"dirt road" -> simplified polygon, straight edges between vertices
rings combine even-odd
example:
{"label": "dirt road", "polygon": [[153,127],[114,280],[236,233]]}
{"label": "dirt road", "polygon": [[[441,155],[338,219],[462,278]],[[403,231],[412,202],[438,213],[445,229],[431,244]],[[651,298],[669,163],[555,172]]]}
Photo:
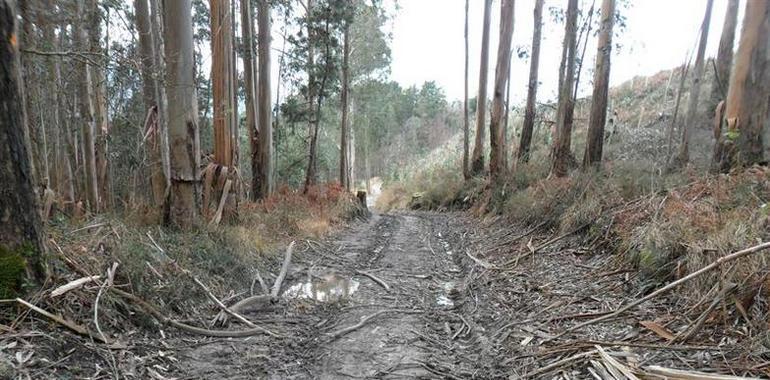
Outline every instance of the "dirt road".
{"label": "dirt road", "polygon": [[[175,351],[179,362],[171,372],[190,378],[355,379],[394,379],[591,378],[592,373],[612,372],[613,363],[635,366],[654,364],[726,372],[736,367],[746,351],[738,344],[708,342],[701,345],[675,345],[663,343],[659,335],[642,327],[645,321],[665,321],[674,302],[663,297],[625,315],[557,337],[559,333],[580,322],[606,313],[638,296],[641,288],[619,257],[581,240],[580,235],[555,237],[559,233],[510,226],[502,220],[482,222],[465,214],[416,212],[373,216],[322,242],[304,242],[300,248],[278,304],[247,315],[252,320],[277,332],[282,338],[258,337],[246,339],[195,341],[189,348]],[[598,345],[622,360],[604,360],[598,355]],[[532,246],[539,246],[537,254],[524,256]]]}
{"label": "dirt road", "polygon": [[459,220],[447,214],[413,213],[393,215],[377,215],[325,242],[308,243],[295,261],[280,302],[269,310],[247,315],[258,323],[276,322],[273,327],[287,338],[255,346],[234,341],[208,343],[180,353],[188,362],[186,376],[244,378],[256,375],[277,378],[339,379],[344,378],[469,378],[479,367],[469,346],[479,347],[479,332],[462,313],[462,287],[464,272],[458,261],[462,229],[450,224]]}

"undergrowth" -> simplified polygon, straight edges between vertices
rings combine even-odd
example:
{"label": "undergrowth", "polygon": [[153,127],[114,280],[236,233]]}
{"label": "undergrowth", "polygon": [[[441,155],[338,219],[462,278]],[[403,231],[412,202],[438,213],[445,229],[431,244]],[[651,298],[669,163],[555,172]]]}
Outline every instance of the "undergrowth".
{"label": "undergrowth", "polygon": [[[638,270],[642,284],[657,286],[692,272],[731,252],[754,245],[770,238],[770,168],[755,167],[725,175],[705,176],[692,172],[665,174],[645,169],[646,165],[619,164],[609,165],[597,172],[575,172],[572,176],[563,178],[548,178],[548,168],[540,160],[518,166],[515,171],[494,185],[479,179],[467,181],[447,168],[414,175],[411,180],[386,187],[378,204],[379,208],[468,209],[477,216],[492,214],[503,216],[513,225],[535,226],[560,233],[580,232],[587,241],[597,242],[592,247],[619,254],[623,262]],[[740,283],[755,281],[757,276],[768,268],[765,256],[758,255],[724,270],[730,273],[715,272],[688,283],[681,291],[686,296],[701,297],[712,288],[718,279]]]}
{"label": "undergrowth", "polygon": [[[247,202],[240,205],[237,221],[210,227],[203,225],[192,231],[184,232],[145,223],[146,217],[136,213],[117,215],[101,215],[95,219],[78,221],[59,218],[52,220],[48,227],[50,249],[60,260],[53,260],[53,286],[59,286],[78,277],[72,267],[73,263],[83,272],[104,277],[108,268],[117,263],[115,285],[148,301],[173,315],[191,315],[203,307],[212,307],[201,287],[196,285],[192,278],[197,278],[224,301],[249,292],[254,287],[258,269],[266,282],[271,283],[270,273],[276,273],[283,255],[283,246],[292,240],[315,239],[327,234],[341,224],[364,213],[356,199],[337,185],[327,185],[311,188],[305,195],[287,188],[279,189],[273,197],[258,203]],[[130,318],[122,299],[107,292],[103,297],[99,309],[106,324],[117,331],[125,330],[127,318],[138,324],[151,323],[149,318]],[[67,310],[74,320],[86,319],[92,305],[93,296],[84,289],[77,289],[47,301],[56,310]]]}

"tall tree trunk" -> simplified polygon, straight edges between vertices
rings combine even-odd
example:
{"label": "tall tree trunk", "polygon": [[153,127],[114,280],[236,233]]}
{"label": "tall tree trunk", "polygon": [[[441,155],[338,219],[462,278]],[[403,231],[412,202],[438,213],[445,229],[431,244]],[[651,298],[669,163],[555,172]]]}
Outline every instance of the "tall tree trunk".
{"label": "tall tree trunk", "polygon": [[715,108],[720,101],[725,99],[728,91],[727,87],[730,79],[730,73],[731,69],[738,16],[740,0],[729,0],[728,3],[724,22],[719,44],[718,52],[715,65],[715,79],[712,84],[710,100],[707,109],[711,117],[713,117]]}
{"label": "tall tree trunk", "polygon": [[584,59],[593,25],[592,21],[595,13],[595,0],[592,3],[587,16],[580,30],[580,35],[577,39],[576,46],[580,46],[581,41],[583,44],[581,51],[580,58],[576,63],[577,66],[575,83],[573,91],[573,101],[577,100],[577,95],[580,83],[581,75],[584,64]]}
{"label": "tall tree trunk", "polygon": [[270,58],[271,48],[271,36],[270,3],[266,0],[259,0],[258,5],[259,53],[258,118],[258,127],[260,135],[259,142],[259,168],[260,186],[258,198],[262,199],[270,196],[274,192],[273,169],[273,131],[271,101],[271,62]]}
{"label": "tall tree trunk", "polygon": [[484,149],[485,131],[486,125],[485,121],[486,113],[487,88],[489,51],[489,40],[491,16],[491,6],[492,0],[484,0],[484,16],[482,38],[479,85],[477,100],[476,121],[476,134],[471,163],[471,174],[476,175],[481,174],[484,168]]}
{"label": "tall tree trunk", "polygon": [[0,214],[2,218],[0,225],[0,258],[4,264],[6,275],[3,279],[3,297],[12,296],[6,292],[20,290],[21,278],[13,278],[11,264],[26,261],[27,276],[41,284],[45,278],[44,252],[42,227],[32,182],[32,175],[29,163],[28,146],[24,137],[24,110],[22,102],[16,22],[16,14],[11,0],[0,0],[0,110],[0,154],[0,203]]}
{"label": "tall tree trunk", "polygon": [[349,160],[348,162],[349,144],[348,138],[349,130],[349,122],[348,118],[349,102],[349,62],[350,50],[349,31],[350,27],[349,22],[346,22],[344,27],[343,36],[343,54],[342,77],[341,102],[342,113],[341,120],[340,162],[340,183],[343,188],[350,191],[351,187],[349,175]]}
{"label": "tall tree trunk", "polygon": [[[511,75],[510,66],[509,66],[509,70],[507,74],[507,81],[504,108],[501,145],[500,151],[501,155],[502,168],[505,170],[509,170],[508,145],[509,143],[508,138],[509,134],[510,112]],[[509,62],[512,54],[512,49],[509,52]],[[514,136],[515,134],[515,125],[514,127]]]}
{"label": "tall tree trunk", "polygon": [[[62,179],[60,192],[64,198],[68,211],[73,211],[77,197],[76,188],[76,178],[74,173],[72,159],[77,156],[74,140],[71,133],[69,120],[62,112],[65,108],[64,101],[59,97],[56,105],[60,128],[57,131],[63,138],[64,149],[60,148],[60,153],[57,157],[57,162],[64,165],[62,169]],[[54,71],[56,88],[64,88],[61,69],[63,57],[57,57],[55,61]],[[55,45],[58,50],[61,50],[65,44],[66,34],[66,23],[62,23],[59,28],[59,37]]]}
{"label": "tall tree trunk", "polygon": [[349,115],[350,122],[349,137],[348,141],[349,141],[347,148],[348,152],[348,177],[351,187],[354,191],[356,188],[356,172],[355,170],[356,166],[355,159],[356,155],[355,140],[356,139],[355,134],[355,99],[352,92],[349,94],[350,100],[350,117]]}
{"label": "tall tree trunk", "polygon": [[[47,188],[51,188],[56,192],[60,194],[61,168],[58,158],[60,151],[59,140],[60,122],[58,104],[59,100],[58,93],[56,71],[57,57],[46,58],[46,72],[44,76],[47,85],[55,91],[49,91],[45,101],[47,102],[48,128],[53,138],[53,169],[51,170],[49,163],[49,156],[47,146],[47,139],[43,139],[46,143],[44,167]],[[40,20],[40,27],[42,31],[42,41],[52,49],[56,44],[54,25],[51,19],[56,8],[52,5],[52,0],[46,0],[44,4],[51,12],[40,12],[39,16]],[[46,138],[46,132],[42,136]]]}
{"label": "tall tree trunk", "polygon": [[527,162],[529,158],[536,114],[536,104],[538,84],[538,74],[540,51],[540,47],[542,32],[542,22],[543,6],[544,0],[536,0],[534,11],[534,26],[528,86],[528,92],[526,102],[524,119],[522,127],[521,136],[517,155],[519,162]]}
{"label": "tall tree trunk", "polygon": [[168,107],[167,94],[165,90],[158,79],[160,74],[165,72],[165,53],[162,8],[159,0],[150,0],[151,16],[151,29],[154,51],[153,61],[154,75],[156,86],[156,98],[158,109],[158,117],[160,153],[164,176],[166,183],[164,196],[163,219],[167,225],[170,221],[170,203],[169,199],[171,188],[171,173],[169,139],[168,122],[169,118]]}
{"label": "tall tree trunk", "polygon": [[583,164],[583,169],[600,164],[602,159],[604,135],[604,128],[606,120],[610,69],[611,65],[612,33],[615,15],[615,0],[603,0],[601,12],[602,17],[598,44],[598,48],[594,73],[594,85],[591,103],[588,132]]}
{"label": "tall tree trunk", "polygon": [[[24,137],[28,147],[27,152],[29,158],[30,172],[32,176],[33,189],[37,194],[38,186],[41,182],[42,173],[40,173],[41,168],[40,157],[37,147],[38,143],[37,116],[37,112],[33,111],[32,104],[32,96],[28,93],[33,87],[33,69],[31,60],[26,58],[23,54],[19,57],[21,72],[20,92],[22,99],[22,104],[24,108],[23,125],[25,126]],[[30,5],[31,1],[19,1],[18,3],[22,27],[20,38],[26,48],[34,49],[36,40],[34,33],[34,27]]]}
{"label": "tall tree trunk", "polygon": [[142,94],[145,107],[150,115],[154,114],[152,130],[144,132],[146,136],[145,144],[150,163],[150,181],[153,204],[157,206],[163,206],[165,198],[166,181],[161,153],[160,131],[158,102],[156,98],[158,91],[158,83],[155,76],[157,71],[154,62],[155,52],[148,0],[134,0],[136,30],[138,35],[140,59],[140,71],[142,78]]}
{"label": "tall tree trunk", "polygon": [[763,161],[763,145],[762,136],[763,130],[770,121],[770,48],[768,40],[770,33],[770,4],[763,0],[748,0],[746,4],[744,20],[734,66],[730,79],[724,117],[719,123],[719,127],[714,133],[719,137],[713,161],[714,169],[725,172],[734,167],[751,165]]}
{"label": "tall tree trunk", "polygon": [[563,60],[565,64],[565,69],[560,89],[557,113],[556,136],[553,146],[551,174],[560,177],[567,175],[572,158],[571,149],[571,138],[574,109],[573,89],[575,77],[576,55],[576,33],[577,7],[577,0],[569,0],[566,18],[564,44],[566,54]]}
{"label": "tall tree trunk", "polygon": [[[281,52],[279,60],[278,75],[279,80],[277,81],[275,102],[274,103],[274,115],[273,128],[277,131],[280,126],[280,109],[282,80],[280,79],[283,75],[287,37],[286,24],[284,23],[282,30],[282,43]],[[271,163],[270,167],[271,173],[270,178],[271,188],[271,192],[276,181],[277,170],[273,170],[273,164],[277,159],[277,149],[273,149],[273,152],[271,156]]]}
{"label": "tall tree trunk", "polygon": [[313,46],[314,33],[311,26],[314,8],[313,7],[313,0],[307,0],[306,6],[307,18],[307,65],[308,81],[307,92],[309,136],[310,140],[309,145],[308,162],[304,187],[303,192],[307,192],[310,186],[314,185],[316,181],[316,149],[318,130],[318,119],[320,115],[314,115],[316,97],[315,58]]}
{"label": "tall tree trunk", "polygon": [[213,103],[214,153],[214,160],[217,164],[228,167],[234,167],[234,144],[232,139],[234,128],[232,121],[234,108],[232,95],[233,91],[232,56],[232,18],[230,5],[228,0],[210,0],[211,18],[211,41],[212,63],[211,75]]}
{"label": "tall tree trunk", "polygon": [[674,168],[681,168],[689,162],[689,144],[693,130],[698,118],[698,103],[700,95],[704,69],[705,51],[708,39],[711,15],[713,6],[713,0],[707,0],[706,9],[700,32],[700,39],[696,59],[693,70],[692,84],[690,88],[687,112],[683,125],[682,138],[679,152],[676,159],[672,163]]}
{"label": "tall tree trunk", "polygon": [[260,185],[259,168],[259,134],[257,128],[257,113],[256,78],[254,46],[254,31],[252,13],[251,1],[247,0],[241,0],[240,3],[242,36],[243,40],[243,55],[242,55],[245,84],[246,88],[244,92],[246,96],[245,107],[246,118],[245,119],[245,126],[248,133],[250,144],[250,155],[252,180],[251,183],[251,200],[255,201],[259,199],[258,197]]}
{"label": "tall tree trunk", "polygon": [[172,225],[185,229],[191,228],[196,221],[199,189],[200,146],[199,141],[197,103],[194,79],[193,39],[191,0],[176,0],[165,3],[164,23],[165,41],[165,54],[167,61],[166,93],[168,101],[168,132],[170,143],[170,160],[171,176],[170,209],[169,218]]}
{"label": "tall tree trunk", "polygon": [[[92,73],[94,81],[93,82],[95,130],[94,142],[95,148],[95,157],[97,176],[99,207],[102,210],[108,207],[110,203],[108,146],[109,124],[106,102],[107,101],[105,68],[100,67],[94,67]],[[98,0],[92,0],[90,7],[92,11],[89,28],[90,44],[90,51],[104,58],[101,62],[106,63],[106,57],[101,46],[101,22],[102,18],[98,3]]]}
{"label": "tall tree trunk", "polygon": [[[93,103],[94,97],[92,74],[91,66],[85,62],[80,64],[82,77],[79,81],[80,89],[80,120],[82,124],[83,145],[82,148],[84,155],[84,174],[85,192],[88,203],[89,210],[95,213],[99,211],[99,197],[95,142],[96,124],[94,105]],[[89,51],[87,30],[83,20],[94,16],[87,16],[84,8],[86,0],[77,0],[77,13],[79,19],[77,29],[77,44],[82,51]]]}
{"label": "tall tree trunk", "polygon": [[469,143],[469,133],[470,133],[468,101],[469,97],[469,36],[468,38],[469,30],[469,0],[465,0],[465,7],[464,40],[465,55],[464,58],[464,91],[463,114],[463,175],[466,180],[470,178],[469,161],[470,148]]}
{"label": "tall tree trunk", "polygon": [[514,0],[502,0],[500,23],[500,34],[497,59],[493,100],[491,112],[490,125],[490,145],[491,149],[490,160],[490,174],[492,179],[496,179],[503,173],[505,169],[503,157],[505,154],[503,140],[503,118],[505,114],[505,94],[510,70],[511,48],[513,32],[514,4]]}

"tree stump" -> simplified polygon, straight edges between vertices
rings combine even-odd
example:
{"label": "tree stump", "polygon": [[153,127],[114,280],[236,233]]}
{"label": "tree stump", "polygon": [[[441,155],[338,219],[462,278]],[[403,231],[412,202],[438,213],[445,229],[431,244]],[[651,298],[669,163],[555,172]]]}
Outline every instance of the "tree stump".
{"label": "tree stump", "polygon": [[356,196],[360,204],[363,209],[368,210],[367,201],[367,192],[362,190],[358,190],[360,191],[357,191]]}

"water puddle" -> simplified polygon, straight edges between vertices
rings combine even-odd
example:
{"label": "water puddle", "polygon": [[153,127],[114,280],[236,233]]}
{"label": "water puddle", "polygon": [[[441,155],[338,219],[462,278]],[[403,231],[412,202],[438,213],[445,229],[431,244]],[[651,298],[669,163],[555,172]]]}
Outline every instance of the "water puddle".
{"label": "water puddle", "polygon": [[454,307],[454,302],[447,296],[443,294],[442,294],[437,297],[436,303],[440,306],[450,307]]}
{"label": "water puddle", "polygon": [[284,297],[290,298],[313,299],[320,302],[330,302],[337,301],[350,296],[358,290],[359,286],[359,282],[349,278],[342,277],[336,274],[327,274],[316,279],[292,285],[284,293]]}
{"label": "water puddle", "polygon": [[444,282],[441,287],[442,287],[443,293],[438,295],[436,299],[436,305],[442,306],[450,308],[454,306],[454,302],[449,296],[455,287],[456,285],[455,283],[450,281],[451,282]]}

